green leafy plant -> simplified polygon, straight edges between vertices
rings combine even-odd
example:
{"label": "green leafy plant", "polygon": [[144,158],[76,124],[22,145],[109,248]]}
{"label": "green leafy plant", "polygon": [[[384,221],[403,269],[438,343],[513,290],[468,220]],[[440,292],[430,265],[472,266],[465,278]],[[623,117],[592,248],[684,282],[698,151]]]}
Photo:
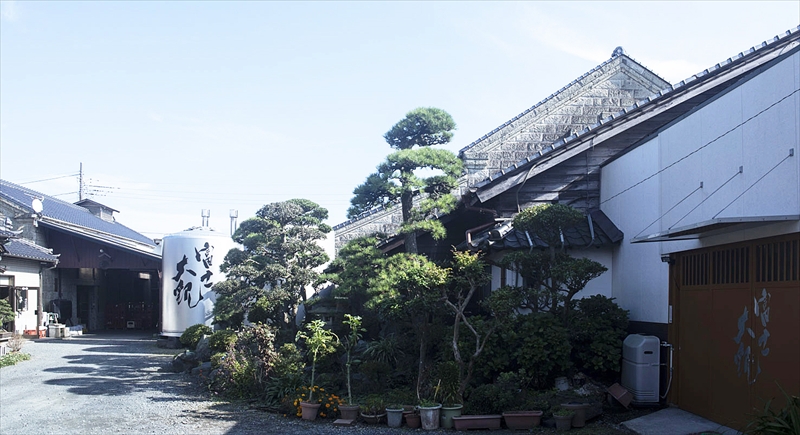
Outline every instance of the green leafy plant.
{"label": "green leafy plant", "polygon": [[493,384],[483,384],[472,390],[469,395],[465,404],[464,413],[477,415],[492,414],[500,414],[505,411],[512,409],[515,403],[516,391],[504,388],[499,385]]}
{"label": "green leafy plant", "polygon": [[16,352],[12,352],[7,354],[0,357],[0,368],[8,366],[14,365],[22,361],[26,361],[31,359],[30,355],[26,353]]}
{"label": "green leafy plant", "polygon": [[436,372],[439,379],[440,390],[442,402],[446,406],[464,403],[460,391],[459,366],[455,361],[446,361],[438,364]]}
{"label": "green leafy plant", "polygon": [[775,409],[772,399],[766,402],[764,408],[754,415],[744,430],[744,435],[800,435],[800,396],[796,395],[789,395],[780,385],[778,386],[784,397],[786,403],[784,407],[779,409]]}
{"label": "green leafy plant", "polygon": [[385,413],[386,404],[385,399],[381,395],[375,394],[371,394],[366,397],[362,406],[361,404],[361,411],[366,415],[377,415]]}
{"label": "green leafy plant", "polygon": [[225,329],[214,332],[209,338],[209,348],[212,353],[225,352],[232,346],[235,344],[238,337],[235,331],[228,329]]}
{"label": "green leafy plant", "polygon": [[570,340],[572,347],[572,359],[577,367],[595,376],[613,378],[619,373],[622,354],[622,343],[627,335],[628,319],[628,312],[614,303],[612,298],[608,298],[601,295],[596,295],[577,301],[570,328]]}
{"label": "green leafy plant", "polygon": [[210,385],[210,389],[216,394],[235,399],[247,399],[262,398],[265,394],[266,385],[270,378],[278,356],[274,348],[275,332],[272,327],[261,324],[256,324],[239,332],[237,341],[225,353],[213,355],[218,362],[217,373]]}
{"label": "green leafy plant", "polygon": [[570,416],[574,414],[574,411],[564,408],[558,407],[553,410],[552,414],[555,416],[559,416],[566,417]]}
{"label": "green leafy plant", "polygon": [[313,402],[313,388],[315,380],[316,370],[316,365],[319,357],[334,352],[339,343],[339,339],[337,335],[331,331],[325,328],[325,323],[321,320],[316,320],[309,322],[306,326],[308,333],[299,330],[296,336],[296,340],[304,340],[309,352],[312,356],[312,362],[311,387],[309,391],[309,402]]}
{"label": "green leafy plant", "polygon": [[345,348],[346,356],[345,364],[346,368],[347,392],[347,403],[352,405],[351,372],[351,366],[359,361],[353,359],[353,352],[360,339],[364,330],[361,325],[362,318],[359,316],[354,316],[349,314],[345,314],[343,323],[349,327],[349,331],[342,343],[343,347]]}
{"label": "green leafy plant", "polygon": [[0,330],[2,330],[4,324],[14,319],[15,314],[9,302],[5,299],[0,299]]}
{"label": "green leafy plant", "polygon": [[200,339],[205,335],[211,335],[213,331],[210,327],[204,324],[196,324],[187,328],[182,334],[180,338],[180,343],[192,350],[195,349]]}

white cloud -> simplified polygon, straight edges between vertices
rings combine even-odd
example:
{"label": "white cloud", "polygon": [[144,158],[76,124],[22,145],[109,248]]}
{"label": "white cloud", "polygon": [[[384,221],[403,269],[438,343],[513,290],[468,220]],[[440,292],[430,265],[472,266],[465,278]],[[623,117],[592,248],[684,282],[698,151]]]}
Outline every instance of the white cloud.
{"label": "white cloud", "polygon": [[19,10],[17,2],[14,0],[2,0],[0,3],[0,20],[12,22],[17,21],[19,17]]}

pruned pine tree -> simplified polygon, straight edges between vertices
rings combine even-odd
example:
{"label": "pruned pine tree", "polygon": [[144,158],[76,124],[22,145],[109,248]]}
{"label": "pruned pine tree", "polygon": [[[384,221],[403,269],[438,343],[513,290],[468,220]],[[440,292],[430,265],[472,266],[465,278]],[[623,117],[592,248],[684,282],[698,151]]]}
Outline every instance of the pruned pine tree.
{"label": "pruned pine tree", "polygon": [[369,175],[364,183],[355,188],[348,215],[351,219],[364,212],[379,206],[391,206],[399,200],[402,213],[402,224],[399,232],[405,236],[406,253],[418,253],[416,239],[418,234],[429,231],[436,240],[445,237],[445,228],[436,217],[454,210],[457,200],[452,192],[463,169],[462,161],[451,151],[430,146],[446,144],[451,140],[455,124],[451,116],[443,110],[434,108],[418,108],[410,112],[384,135],[386,142],[397,151],[387,156],[386,160],[378,166],[376,172]]}
{"label": "pruned pine tree", "polygon": [[320,274],[313,269],[328,261],[328,256],[318,241],[324,239],[332,228],[323,222],[328,216],[327,210],[307,199],[293,199],[287,201],[268,204],[262,207],[254,217],[243,222],[233,235],[234,241],[242,245],[243,249],[233,248],[226,256],[221,268],[228,278],[214,287],[218,295],[218,302],[215,306],[215,314],[218,320],[230,319],[252,310],[259,313],[250,312],[250,320],[271,323],[294,335],[298,304],[306,301],[306,287],[316,282]]}

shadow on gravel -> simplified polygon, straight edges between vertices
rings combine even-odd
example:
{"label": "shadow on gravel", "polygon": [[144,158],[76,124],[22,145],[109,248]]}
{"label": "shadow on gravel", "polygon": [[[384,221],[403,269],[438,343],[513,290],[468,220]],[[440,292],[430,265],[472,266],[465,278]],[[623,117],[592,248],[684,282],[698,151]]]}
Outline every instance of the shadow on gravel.
{"label": "shadow on gravel", "polygon": [[130,394],[134,392],[151,391],[158,396],[157,401],[206,400],[203,389],[193,383],[186,374],[177,374],[167,370],[176,351],[158,348],[154,339],[116,334],[107,338],[102,335],[78,337],[66,340],[51,340],[41,343],[50,346],[71,345],[75,350],[63,356],[64,365],[48,368],[42,371],[58,374],[58,378],[44,381],[49,385],[66,386],[70,393],[82,395],[119,396]]}

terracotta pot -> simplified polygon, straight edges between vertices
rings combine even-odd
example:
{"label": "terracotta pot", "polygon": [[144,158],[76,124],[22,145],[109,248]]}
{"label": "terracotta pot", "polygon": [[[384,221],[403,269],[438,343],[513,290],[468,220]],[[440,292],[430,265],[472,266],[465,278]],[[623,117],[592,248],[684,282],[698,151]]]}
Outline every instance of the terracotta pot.
{"label": "terracotta pot", "polygon": [[300,402],[301,409],[302,413],[302,419],[309,420],[315,420],[317,416],[319,408],[322,404],[318,403]]}
{"label": "terracotta pot", "polygon": [[404,417],[406,422],[406,425],[410,428],[420,428],[421,426],[421,418],[419,414],[415,413],[404,413]]}
{"label": "terracotta pot", "polygon": [[556,424],[556,429],[560,431],[564,431],[569,430],[572,426],[572,422],[574,414],[564,416],[556,415],[553,416]]}
{"label": "terracotta pot", "polygon": [[419,411],[421,419],[422,427],[425,430],[434,430],[439,428],[440,424],[440,416],[441,404],[434,407],[424,407],[420,406]]}
{"label": "terracotta pot", "polygon": [[507,427],[512,430],[527,430],[539,426],[541,421],[542,411],[535,410],[533,411],[518,411],[504,412],[502,415]]}
{"label": "terracotta pot", "polygon": [[342,419],[353,420],[357,420],[359,413],[360,409],[359,405],[340,405],[339,407],[340,415]]}
{"label": "terracotta pot", "polygon": [[562,404],[561,407],[565,409],[570,410],[574,412],[574,416],[572,420],[572,427],[584,427],[586,423],[586,410],[590,407],[590,403],[570,403],[566,404]]}
{"label": "terracotta pot", "polygon": [[440,416],[440,426],[444,428],[449,429],[453,428],[453,422],[452,418],[456,416],[460,416],[462,412],[463,405],[459,404],[447,406],[442,406]]}
{"label": "terracotta pot", "polygon": [[467,415],[457,416],[452,418],[455,429],[460,431],[474,429],[480,429],[495,430],[500,429],[502,416],[498,414],[496,415]]}

